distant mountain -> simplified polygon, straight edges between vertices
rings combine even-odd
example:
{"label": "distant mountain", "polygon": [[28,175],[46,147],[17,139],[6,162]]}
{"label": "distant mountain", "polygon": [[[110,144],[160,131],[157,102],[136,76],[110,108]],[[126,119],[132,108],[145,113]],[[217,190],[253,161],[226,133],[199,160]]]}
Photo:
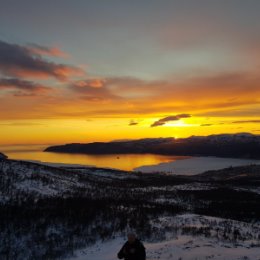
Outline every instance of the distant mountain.
{"label": "distant mountain", "polygon": [[162,145],[166,145],[174,142],[175,138],[145,138],[147,139],[131,140],[123,141],[101,142],[97,142],[84,144],[76,143],[48,147],[45,151],[48,152],[57,152],[74,153],[97,154],[113,154],[138,153],[143,154],[141,153],[146,153],[154,149],[155,151],[158,146]]}
{"label": "distant mountain", "polygon": [[98,142],[82,144],[80,143],[75,143],[49,147],[44,151],[49,152],[70,153],[93,154],[125,154],[129,153],[140,154],[149,153],[154,154],[175,155],[208,156],[230,157],[237,158],[260,158],[260,135],[255,135],[248,133],[239,133],[235,134],[225,134],[205,136],[193,136],[186,138],[177,139],[173,138],[151,138],[135,140],[112,142]]}

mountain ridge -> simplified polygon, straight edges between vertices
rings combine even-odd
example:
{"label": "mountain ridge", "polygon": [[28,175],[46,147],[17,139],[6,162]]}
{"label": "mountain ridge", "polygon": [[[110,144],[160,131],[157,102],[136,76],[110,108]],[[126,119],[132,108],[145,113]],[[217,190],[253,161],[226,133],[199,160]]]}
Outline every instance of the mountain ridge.
{"label": "mountain ridge", "polygon": [[177,139],[173,137],[161,138],[146,138],[134,140],[111,142],[74,143],[62,145],[52,146],[45,149],[44,152],[72,153],[91,154],[141,154],[148,153],[152,154],[171,155],[210,156],[241,158],[260,158],[260,135],[256,135],[249,133],[237,133],[235,134],[224,134],[204,136],[192,136],[185,138],[179,138]]}

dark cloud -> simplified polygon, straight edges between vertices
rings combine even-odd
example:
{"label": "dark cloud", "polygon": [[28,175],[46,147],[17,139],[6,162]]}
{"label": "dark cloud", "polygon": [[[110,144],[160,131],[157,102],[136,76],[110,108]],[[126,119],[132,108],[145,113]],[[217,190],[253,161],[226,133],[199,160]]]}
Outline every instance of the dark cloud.
{"label": "dark cloud", "polygon": [[0,90],[16,90],[15,95],[19,96],[20,95],[24,96],[25,95],[32,95],[32,94],[45,92],[51,90],[51,88],[47,87],[37,83],[25,80],[23,80],[16,78],[0,78]]}
{"label": "dark cloud", "polygon": [[214,124],[203,124],[199,125],[204,127],[207,126],[212,126]]}
{"label": "dark cloud", "polygon": [[154,122],[151,126],[151,127],[155,127],[163,125],[168,122],[171,121],[177,121],[183,118],[189,118],[192,116],[189,114],[177,114],[179,115],[168,116]]}
{"label": "dark cloud", "polygon": [[132,119],[129,123],[129,126],[133,126],[138,125],[138,122],[137,122],[133,120]]}
{"label": "dark cloud", "polygon": [[36,77],[40,78],[45,77],[53,77],[59,80],[65,80],[71,76],[75,75],[79,75],[83,73],[81,69],[71,66],[63,64],[59,64],[52,62],[50,62],[43,58],[41,54],[51,53],[51,50],[47,48],[43,49],[44,47],[31,48],[26,46],[15,44],[8,43],[0,40],[0,73],[8,76],[31,77]]}
{"label": "dark cloud", "polygon": [[236,124],[251,123],[260,123],[260,120],[238,120],[240,121],[235,121],[231,123]]}

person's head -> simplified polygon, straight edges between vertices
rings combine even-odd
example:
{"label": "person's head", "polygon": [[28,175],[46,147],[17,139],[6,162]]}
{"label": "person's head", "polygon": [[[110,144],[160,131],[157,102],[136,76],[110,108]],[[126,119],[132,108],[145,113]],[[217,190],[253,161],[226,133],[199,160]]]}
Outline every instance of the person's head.
{"label": "person's head", "polygon": [[128,242],[130,243],[134,243],[136,239],[136,237],[135,233],[131,232],[130,233],[129,232],[127,236],[128,238]]}

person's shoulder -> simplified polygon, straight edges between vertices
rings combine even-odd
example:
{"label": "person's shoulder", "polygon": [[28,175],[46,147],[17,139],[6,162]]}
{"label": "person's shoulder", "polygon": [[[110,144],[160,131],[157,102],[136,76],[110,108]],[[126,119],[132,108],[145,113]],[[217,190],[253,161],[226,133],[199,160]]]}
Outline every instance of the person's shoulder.
{"label": "person's shoulder", "polygon": [[129,243],[130,242],[126,241],[123,246],[127,246]]}
{"label": "person's shoulder", "polygon": [[140,246],[144,247],[144,246],[141,240],[140,239],[136,239],[136,243]]}

